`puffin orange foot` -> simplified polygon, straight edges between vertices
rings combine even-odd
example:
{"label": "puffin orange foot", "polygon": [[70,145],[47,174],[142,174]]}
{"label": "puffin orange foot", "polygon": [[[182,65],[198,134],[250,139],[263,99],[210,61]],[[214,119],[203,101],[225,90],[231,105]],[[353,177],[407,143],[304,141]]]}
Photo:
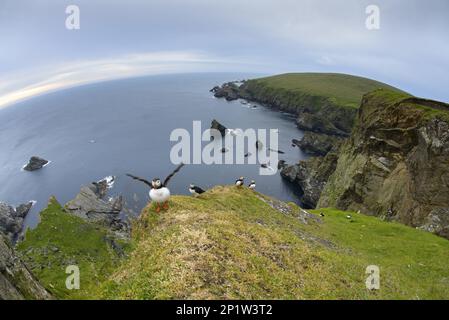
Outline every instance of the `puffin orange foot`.
{"label": "puffin orange foot", "polygon": [[165,202],[163,206],[163,207],[165,210],[169,209],[169,205],[168,202]]}
{"label": "puffin orange foot", "polygon": [[158,214],[159,213],[161,209],[159,204],[158,203],[155,210]]}

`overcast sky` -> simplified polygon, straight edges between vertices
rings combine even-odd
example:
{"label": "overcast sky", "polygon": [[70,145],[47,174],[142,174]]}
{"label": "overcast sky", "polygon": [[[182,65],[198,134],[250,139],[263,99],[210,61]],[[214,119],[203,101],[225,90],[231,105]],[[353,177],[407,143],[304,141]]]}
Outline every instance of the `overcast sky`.
{"label": "overcast sky", "polygon": [[[449,102],[449,0],[260,0],[129,0],[125,1],[105,0],[0,0],[0,108],[26,97],[69,86],[96,81],[149,74],[216,71],[273,73],[314,71],[349,73],[368,77],[394,85],[415,95]],[[65,7],[74,4],[80,8],[80,30],[67,30]],[[367,6],[373,4],[380,8],[380,30],[368,30],[365,25]]]}

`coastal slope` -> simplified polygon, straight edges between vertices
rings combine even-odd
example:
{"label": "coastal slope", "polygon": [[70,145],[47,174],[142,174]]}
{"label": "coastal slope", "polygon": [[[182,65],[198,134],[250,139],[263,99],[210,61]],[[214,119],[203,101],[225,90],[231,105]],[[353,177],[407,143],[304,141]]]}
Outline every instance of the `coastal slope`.
{"label": "coastal slope", "polygon": [[[173,196],[168,210],[158,214],[151,205],[144,209],[141,216],[133,222],[132,237],[123,257],[117,257],[112,247],[103,240],[105,235],[102,228],[63,212],[57,203],[51,202],[38,227],[27,235],[19,250],[24,254],[33,249],[26,261],[49,291],[59,298],[106,299],[445,299],[449,298],[448,240],[399,224],[360,214],[329,209],[308,212],[292,204],[287,204],[248,189],[231,186],[217,186],[199,197]],[[81,290],[68,291],[64,288],[66,276],[64,268],[67,263],[80,265],[81,279]],[[366,268],[371,265],[379,266],[381,274],[381,290],[368,290],[365,285]],[[58,249],[56,254],[42,256],[43,248],[50,244]]]}

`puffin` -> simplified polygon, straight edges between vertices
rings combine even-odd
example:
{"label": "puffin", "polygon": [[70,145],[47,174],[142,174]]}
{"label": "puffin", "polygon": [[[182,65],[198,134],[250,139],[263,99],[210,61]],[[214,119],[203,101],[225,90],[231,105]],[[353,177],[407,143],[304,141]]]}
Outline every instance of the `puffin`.
{"label": "puffin", "polygon": [[235,185],[238,187],[241,187],[244,183],[244,177],[241,177],[235,181]]}
{"label": "puffin", "polygon": [[166,177],[162,184],[161,178],[155,178],[150,182],[142,178],[129,174],[126,175],[130,177],[135,180],[140,181],[144,183],[150,187],[149,195],[150,199],[156,203],[156,212],[160,213],[161,207],[166,210],[169,208],[168,202],[170,198],[170,191],[167,186],[170,180],[184,165],[182,162],[171,174]]}
{"label": "puffin", "polygon": [[197,196],[203,193],[205,193],[205,189],[204,191],[203,189],[199,187],[194,185],[195,184],[190,184],[189,188],[189,192],[194,196],[196,197]]}
{"label": "puffin", "polygon": [[248,188],[253,190],[254,189],[256,188],[256,184],[254,180],[252,180],[250,184],[249,183]]}

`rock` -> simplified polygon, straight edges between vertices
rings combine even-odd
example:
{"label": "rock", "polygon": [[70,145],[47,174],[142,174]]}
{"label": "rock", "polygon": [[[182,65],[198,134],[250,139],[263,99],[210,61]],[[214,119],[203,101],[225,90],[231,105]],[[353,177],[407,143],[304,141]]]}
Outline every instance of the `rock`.
{"label": "rock", "polygon": [[435,209],[427,216],[423,225],[418,228],[428,232],[434,233],[442,237],[449,238],[449,208],[438,208],[440,209]]}
{"label": "rock", "polygon": [[396,97],[386,90],[378,90],[364,96],[357,121],[351,136],[340,148],[338,166],[326,185],[317,207],[334,207],[342,210],[359,211],[363,213],[397,221],[415,228],[421,228],[449,238],[447,234],[446,216],[449,203],[449,105],[439,102],[416,98]]}
{"label": "rock", "polygon": [[32,157],[31,157],[28,163],[23,169],[27,171],[33,171],[41,169],[44,166],[50,162],[46,160],[39,157],[34,156]]}
{"label": "rock", "polygon": [[64,208],[68,212],[89,221],[103,225],[120,234],[124,237],[128,236],[130,227],[127,222],[122,220],[119,215],[123,208],[123,200],[122,196],[111,198],[108,202],[100,197],[103,194],[97,192],[97,185],[92,184],[87,186],[83,186],[79,194],[72,200],[67,203]]}
{"label": "rock", "polygon": [[211,90],[216,98],[224,98],[228,101],[233,101],[239,99],[239,88],[236,84],[235,82],[229,82],[224,84],[220,87],[221,86],[216,86]]}
{"label": "rock", "polygon": [[7,237],[10,241],[14,242],[18,239],[23,228],[24,219],[31,209],[33,205],[32,201],[26,204],[19,205],[17,208],[13,207],[4,203],[0,202],[0,233]]}
{"label": "rock", "polygon": [[331,121],[326,118],[319,115],[306,112],[302,112],[298,117],[296,122],[299,129],[330,135],[346,137],[348,136],[348,132],[346,132],[336,127]]}
{"label": "rock", "polygon": [[300,199],[304,206],[310,208],[315,208],[320,198],[322,192],[329,178],[336,168],[338,157],[336,153],[328,153],[325,158],[317,157],[302,161],[295,165],[286,165],[284,161],[282,165],[281,172],[281,176],[289,181],[298,185],[299,190],[302,195]]}
{"label": "rock", "polygon": [[29,271],[28,269],[17,255],[14,250],[0,234],[0,300],[23,300],[28,299],[47,300],[52,298],[51,296]]}
{"label": "rock", "polygon": [[306,131],[302,140],[293,139],[291,143],[299,147],[306,153],[310,155],[317,156],[324,156],[331,151],[338,152],[339,148],[344,140],[340,137]]}
{"label": "rock", "polygon": [[286,165],[286,161],[284,160],[279,160],[278,163],[278,167],[277,165],[278,170],[279,170],[283,169]]}
{"label": "rock", "polygon": [[218,130],[221,134],[223,138],[226,134],[226,132],[227,128],[220,123],[215,119],[213,119],[211,123],[211,129],[213,129]]}

